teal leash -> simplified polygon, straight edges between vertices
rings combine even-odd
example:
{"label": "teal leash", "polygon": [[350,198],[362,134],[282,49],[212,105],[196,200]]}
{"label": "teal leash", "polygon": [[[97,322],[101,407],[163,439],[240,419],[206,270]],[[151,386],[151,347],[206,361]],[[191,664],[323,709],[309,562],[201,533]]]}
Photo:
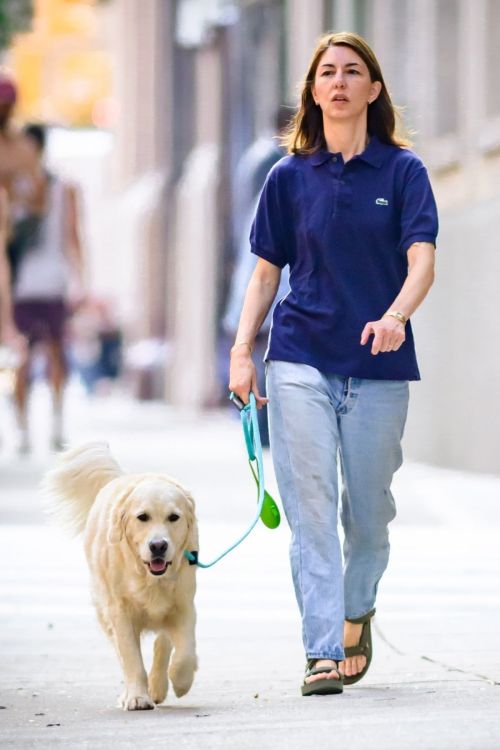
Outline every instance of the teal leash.
{"label": "teal leash", "polygon": [[[203,563],[199,560],[197,551],[185,550],[183,554],[191,565],[196,565],[201,568],[210,568],[226,556],[246,539],[258,522],[262,515],[264,515],[263,521],[268,527],[273,528],[278,527],[280,520],[279,510],[270,495],[265,491],[264,480],[264,472],[262,450],[257,415],[256,401],[254,394],[250,392],[250,399],[247,405],[239,404],[239,400],[232,393],[230,397],[240,410],[240,415],[250,466],[258,488],[258,497],[257,512],[248,529],[229,547],[209,563]],[[255,460],[257,467],[256,473],[252,464]]]}

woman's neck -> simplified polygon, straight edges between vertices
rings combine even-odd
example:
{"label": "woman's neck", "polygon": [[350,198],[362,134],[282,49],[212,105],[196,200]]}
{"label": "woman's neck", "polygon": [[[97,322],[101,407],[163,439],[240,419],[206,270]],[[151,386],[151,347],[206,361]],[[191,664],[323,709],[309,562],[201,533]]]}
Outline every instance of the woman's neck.
{"label": "woman's neck", "polygon": [[341,153],[344,161],[345,162],[364,151],[369,140],[367,129],[366,118],[355,123],[349,122],[332,122],[324,119],[324,132],[327,149],[333,153]]}

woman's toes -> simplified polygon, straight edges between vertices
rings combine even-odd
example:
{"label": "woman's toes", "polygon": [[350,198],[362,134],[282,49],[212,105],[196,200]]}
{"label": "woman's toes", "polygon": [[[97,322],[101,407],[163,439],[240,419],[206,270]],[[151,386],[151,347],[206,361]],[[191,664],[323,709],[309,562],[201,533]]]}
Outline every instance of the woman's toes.
{"label": "woman's toes", "polygon": [[336,672],[323,672],[325,673],[321,673],[313,675],[307,678],[306,678],[305,682],[307,683],[311,683],[319,680],[326,679],[332,679],[336,677]]}
{"label": "woman's toes", "polygon": [[347,659],[344,663],[344,674],[349,677],[354,676],[363,670],[366,663],[366,659],[363,655],[358,657],[351,657]]}

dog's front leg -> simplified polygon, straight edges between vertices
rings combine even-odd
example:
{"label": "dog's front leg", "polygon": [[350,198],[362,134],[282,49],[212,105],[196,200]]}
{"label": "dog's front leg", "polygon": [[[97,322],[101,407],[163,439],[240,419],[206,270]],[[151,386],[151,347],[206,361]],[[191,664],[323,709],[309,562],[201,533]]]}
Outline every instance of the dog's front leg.
{"label": "dog's front leg", "polygon": [[191,688],[197,666],[195,631],[196,616],[194,610],[186,611],[180,611],[175,620],[169,624],[168,632],[174,647],[174,652],[169,671],[169,676],[177,698],[185,695]]}
{"label": "dog's front leg", "polygon": [[140,646],[140,635],[133,627],[126,613],[120,612],[113,619],[112,625],[114,641],[124,674],[125,688],[119,703],[124,710],[137,710],[154,709],[154,704],[148,693],[147,675],[144,666]]}
{"label": "dog's front leg", "polygon": [[168,689],[168,668],[172,646],[169,638],[166,632],[162,631],[158,635],[155,641],[153,656],[153,662],[149,676],[149,692],[154,702],[158,704],[163,702],[166,697]]}

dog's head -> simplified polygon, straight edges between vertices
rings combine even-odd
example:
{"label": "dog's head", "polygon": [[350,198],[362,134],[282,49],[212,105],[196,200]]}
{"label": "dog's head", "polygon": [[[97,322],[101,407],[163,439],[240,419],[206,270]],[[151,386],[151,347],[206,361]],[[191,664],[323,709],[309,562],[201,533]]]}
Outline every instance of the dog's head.
{"label": "dog's head", "polygon": [[160,476],[143,477],[124,493],[114,506],[110,520],[109,542],[116,543],[125,540],[139,562],[143,564],[148,573],[154,576],[162,576],[170,568],[177,570],[182,562],[184,549],[197,549],[197,528],[194,510],[194,502],[190,494],[173,480]]}

